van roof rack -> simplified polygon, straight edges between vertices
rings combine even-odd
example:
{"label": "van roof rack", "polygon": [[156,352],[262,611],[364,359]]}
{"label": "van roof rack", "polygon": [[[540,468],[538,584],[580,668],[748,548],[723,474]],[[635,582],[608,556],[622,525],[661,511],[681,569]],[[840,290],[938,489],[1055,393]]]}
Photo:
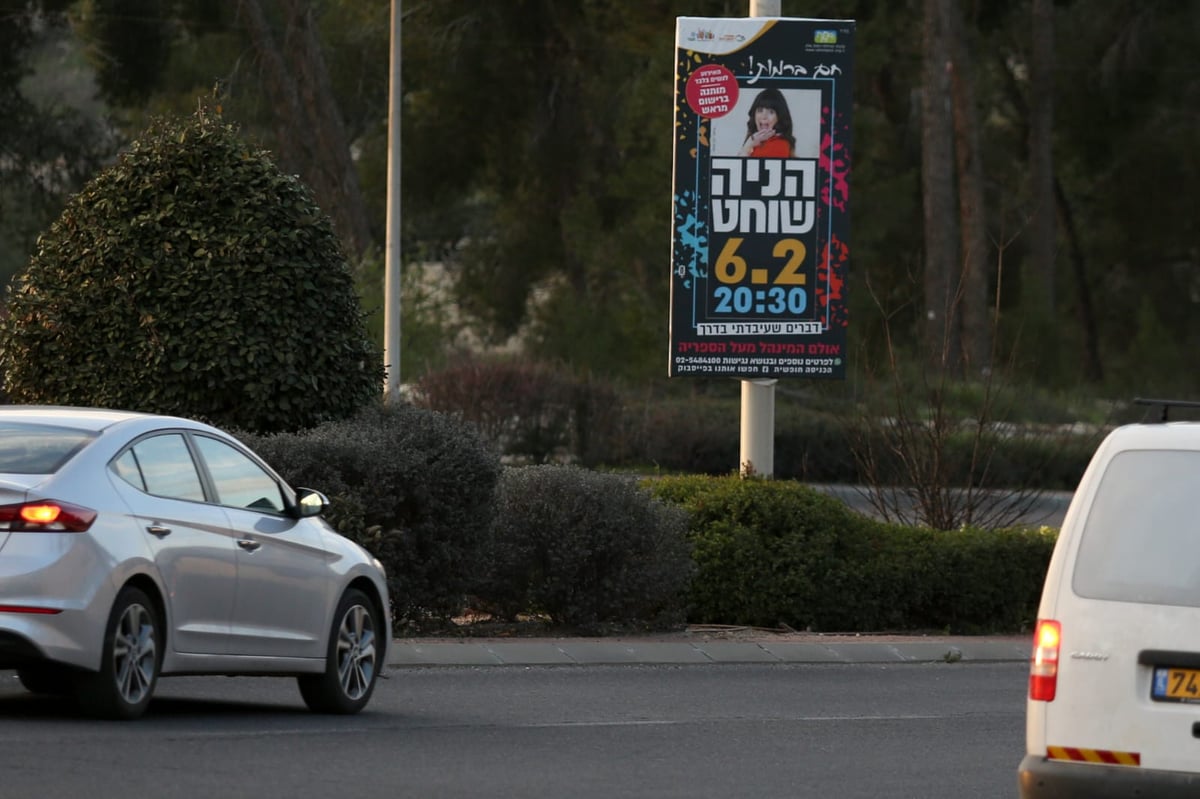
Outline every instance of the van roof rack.
{"label": "van roof rack", "polygon": [[[1168,421],[1169,408],[1200,408],[1200,402],[1183,400],[1159,399],[1142,398],[1138,397],[1133,400],[1134,404],[1150,406],[1161,406],[1161,416],[1157,421],[1164,422]],[[1150,421],[1150,411],[1148,410],[1143,421]]]}

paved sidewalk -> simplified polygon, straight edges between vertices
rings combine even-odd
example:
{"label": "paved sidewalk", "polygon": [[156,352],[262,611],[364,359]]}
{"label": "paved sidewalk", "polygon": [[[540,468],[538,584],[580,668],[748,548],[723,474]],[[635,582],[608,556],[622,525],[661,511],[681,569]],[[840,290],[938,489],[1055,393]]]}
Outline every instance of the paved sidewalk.
{"label": "paved sidewalk", "polygon": [[513,638],[395,639],[387,660],[391,667],[543,665],[792,663],[882,663],[1012,661],[1028,661],[1032,639],[1028,636],[975,637],[971,636],[915,636],[793,633],[776,635],[748,634],[719,635],[680,633],[667,636],[602,638]]}

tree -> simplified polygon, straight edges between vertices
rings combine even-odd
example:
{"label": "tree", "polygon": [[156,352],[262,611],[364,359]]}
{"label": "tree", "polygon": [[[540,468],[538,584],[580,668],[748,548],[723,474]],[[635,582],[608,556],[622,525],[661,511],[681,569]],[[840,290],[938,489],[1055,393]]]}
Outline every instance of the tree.
{"label": "tree", "polygon": [[1032,205],[1030,261],[1039,290],[1039,298],[1042,310],[1047,316],[1053,314],[1056,304],[1056,206],[1054,194],[1053,124],[1055,83],[1054,76],[1054,17],[1053,0],[1033,0],[1030,77],[1029,154]]}
{"label": "tree", "polygon": [[162,0],[81,0],[76,11],[82,29],[88,32],[90,56],[96,65],[99,87],[103,95],[115,103],[129,105],[145,102],[157,86],[167,65],[175,27],[169,16],[165,15]]}
{"label": "tree", "polygon": [[89,100],[87,87],[72,86],[67,80],[73,52],[64,14],[67,0],[0,0],[0,119],[4,120],[0,135],[0,284],[26,265],[37,236],[61,210],[63,202],[115,149],[115,142]]}
{"label": "tree", "polygon": [[940,0],[938,10],[946,38],[953,110],[954,149],[957,172],[958,224],[961,239],[960,256],[962,311],[960,315],[962,350],[960,355],[969,376],[989,371],[991,363],[991,329],[988,296],[988,275],[993,258],[987,230],[987,211],[985,202],[983,153],[973,71],[959,4],[951,0]]}
{"label": "tree", "polygon": [[922,114],[922,167],[925,216],[924,223],[926,253],[925,294],[927,359],[935,368],[955,375],[986,371],[992,361],[988,298],[988,277],[991,258],[984,193],[983,151],[972,71],[960,8],[951,0],[926,0],[924,7]]}
{"label": "tree", "polygon": [[270,138],[284,170],[302,176],[326,211],[352,259],[365,255],[374,241],[350,147],[351,140],[334,90],[313,4],[296,0],[241,0],[231,5],[202,0],[183,0],[169,5],[153,0],[82,0],[78,29],[88,44],[103,97],[129,112],[135,122],[148,105],[170,106],[178,111],[195,107],[196,94],[208,97],[218,85],[218,97],[232,117],[274,133]]}
{"label": "tree", "polygon": [[[851,347],[882,353],[886,338],[877,299],[904,359],[958,360],[965,347],[976,366],[986,361],[979,321],[998,309],[994,361],[1004,363],[1019,349],[1022,374],[1056,385],[1128,394],[1127,380],[1147,391],[1145,370],[1132,370],[1130,325],[1148,308],[1177,341],[1179,357],[1200,347],[1200,256],[1194,242],[1192,189],[1200,180],[1191,110],[1200,94],[1200,75],[1189,61],[1200,5],[1167,0],[1023,0],[964,3],[918,0],[813,0],[804,15],[857,21],[855,68],[854,263],[850,273]],[[519,330],[534,355],[565,360],[576,368],[645,380],[662,373],[661,347],[666,338],[665,243],[669,227],[670,137],[666,132],[674,16],[743,16],[746,0],[412,1],[404,7],[404,251],[407,257],[441,261],[458,280],[458,310],[498,341]],[[340,180],[351,162],[361,186],[371,242],[382,237],[386,140],[388,4],[385,0],[319,0],[307,11],[298,0],[171,0],[78,0],[75,8],[146,17],[147,32],[135,39],[130,26],[109,25],[95,50],[102,84],[131,98],[120,110],[130,131],[142,128],[141,114],[189,111],[217,82],[226,117],[280,155],[285,170],[304,176],[330,212],[356,207],[326,196],[311,169]],[[156,54],[149,30],[170,44],[161,70],[105,72]],[[314,145],[304,137],[328,120],[341,120],[346,146]],[[333,107],[321,99],[314,36],[325,64]],[[1007,264],[996,306],[979,301],[1000,284],[996,251],[1003,245]],[[265,32],[252,43],[250,17],[237,9],[260,9]],[[14,198],[0,215],[1,228],[29,204]],[[298,102],[289,110],[287,79],[300,75]],[[960,30],[957,34],[938,21],[949,10]],[[270,70],[273,51],[289,76]],[[1190,372],[1181,360],[1166,378]],[[914,294],[913,275],[931,281]],[[303,92],[313,89],[311,120]]]}
{"label": "tree", "polygon": [[[1072,253],[1075,292],[1062,298],[1059,317],[1079,316],[1082,337],[1091,334],[1089,322],[1094,322],[1094,350],[1109,387],[1117,387],[1127,395],[1176,387],[1180,373],[1195,374],[1189,354],[1199,346],[1200,256],[1195,246],[1193,188],[1200,180],[1200,161],[1196,155],[1192,109],[1200,90],[1200,78],[1186,53],[1200,21],[1200,6],[1165,2],[1130,3],[1117,0],[1090,0],[1059,8],[1055,28],[1072,34],[1056,38],[1055,166],[1061,182],[1059,213],[1068,235],[1078,235],[1078,250]],[[1160,370],[1152,375],[1132,355],[1140,351],[1137,321],[1147,312],[1156,316],[1171,340],[1162,342],[1162,353],[1177,352],[1173,368],[1159,360]]]}
{"label": "tree", "polygon": [[112,407],[202,417],[225,426],[260,432],[298,429],[347,416],[379,394],[383,374],[377,352],[368,341],[346,261],[329,221],[300,180],[280,172],[267,153],[250,147],[220,117],[202,110],[187,120],[161,119],[73,199],[42,239],[27,271],[9,292],[6,317],[0,320],[0,366],[10,398],[19,402]]}
{"label": "tree", "polygon": [[[536,352],[611,374],[662,374],[668,285],[662,254],[669,220],[670,136],[664,134],[664,113],[671,103],[673,5],[662,1],[556,2],[501,3],[470,0],[418,6],[405,20],[405,229],[424,250],[450,259],[457,270],[460,302],[501,341],[532,320]],[[744,13],[745,7],[713,2],[691,4],[694,13]]]}
{"label": "tree", "polygon": [[281,33],[277,33],[269,24],[259,0],[238,0],[239,19],[246,24],[257,56],[263,84],[272,100],[271,105],[283,162],[305,176],[335,221],[335,225],[350,254],[361,257],[371,245],[371,239],[364,201],[359,185],[341,112],[332,91],[331,80],[319,39],[311,4],[303,0],[279,0],[283,20]]}
{"label": "tree", "polygon": [[925,338],[926,361],[935,372],[959,372],[961,293],[958,242],[958,209],[955,201],[953,116],[947,36],[939,0],[924,0],[923,57],[921,103],[921,147],[925,258],[924,264]]}
{"label": "tree", "polygon": [[[1043,341],[1078,338],[1080,377],[1092,386],[1102,384],[1104,377],[1096,315],[1084,241],[1076,220],[1077,212],[1063,180],[1063,165],[1073,162],[1070,149],[1065,159],[1055,159],[1055,107],[1060,88],[1057,75],[1054,30],[1057,24],[1054,4],[1049,0],[1033,0],[1028,15],[1012,20],[1016,31],[994,49],[1004,100],[1011,108],[1011,125],[1015,132],[1013,152],[1019,167],[1024,158],[1029,167],[1018,172],[1029,186],[1009,185],[1015,193],[1027,192],[1028,216],[1016,220],[1028,243],[1026,264],[1009,274],[1016,275],[1024,340]],[[1062,368],[1069,356],[1069,347],[1038,347],[1036,360],[1030,359],[1030,369],[1037,379],[1054,381],[1071,370]],[[1071,266],[1070,281],[1060,280],[1059,260],[1065,256]],[[1078,319],[1078,334],[1063,336],[1071,318]]]}

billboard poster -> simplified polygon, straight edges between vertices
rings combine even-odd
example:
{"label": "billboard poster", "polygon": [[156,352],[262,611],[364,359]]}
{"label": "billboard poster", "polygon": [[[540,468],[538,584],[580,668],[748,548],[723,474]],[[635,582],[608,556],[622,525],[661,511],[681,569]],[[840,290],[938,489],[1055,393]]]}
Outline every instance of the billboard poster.
{"label": "billboard poster", "polygon": [[676,47],[675,122],[669,375],[747,378],[845,378],[847,335],[846,285],[849,267],[849,176],[851,160],[853,21],[780,18],[677,18]]}

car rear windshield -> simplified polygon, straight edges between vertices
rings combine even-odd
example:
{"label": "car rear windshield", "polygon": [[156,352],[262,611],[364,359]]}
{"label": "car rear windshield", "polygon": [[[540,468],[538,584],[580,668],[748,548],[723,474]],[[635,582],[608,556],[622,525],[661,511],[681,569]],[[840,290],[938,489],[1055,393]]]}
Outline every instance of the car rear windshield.
{"label": "car rear windshield", "polygon": [[1200,607],[1200,452],[1169,450],[1137,450],[1120,453],[1111,460],[1098,487],[1096,497],[1086,519],[1072,584],[1077,595],[1092,598],[1155,604]]}
{"label": "car rear windshield", "polygon": [[49,474],[56,471],[98,434],[90,431],[47,425],[5,422],[0,424],[0,474]]}

